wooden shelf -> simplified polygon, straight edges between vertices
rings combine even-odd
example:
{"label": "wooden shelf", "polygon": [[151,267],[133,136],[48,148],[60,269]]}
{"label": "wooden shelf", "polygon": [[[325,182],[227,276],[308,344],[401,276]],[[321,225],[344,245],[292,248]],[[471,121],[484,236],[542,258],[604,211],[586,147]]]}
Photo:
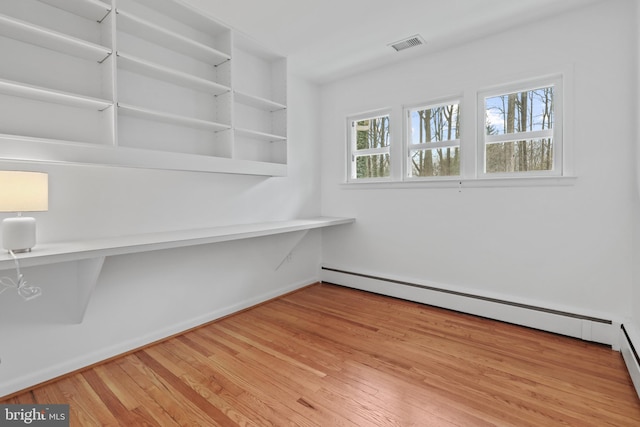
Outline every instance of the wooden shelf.
{"label": "wooden shelf", "polygon": [[177,115],[125,104],[118,103],[118,111],[123,114],[144,119],[169,123],[216,132],[230,129],[229,125],[222,124],[214,122]]}
{"label": "wooden shelf", "polygon": [[199,60],[210,64],[216,66],[231,59],[230,55],[191,39],[163,28],[120,9],[116,9],[118,29],[137,37],[153,42],[153,43],[192,57]]}
{"label": "wooden shelf", "polygon": [[[315,218],[214,227],[210,228],[164,232],[117,237],[82,241],[38,244],[30,253],[18,254],[21,266],[25,267],[111,256],[199,245],[246,239],[321,228],[353,223],[355,218],[317,217]],[[14,261],[9,255],[2,253],[0,257],[0,270],[14,269]]]}
{"label": "wooden shelf", "polygon": [[74,94],[26,84],[7,80],[0,79],[0,93],[41,101],[76,107],[100,110],[103,110],[113,105],[111,101]]}
{"label": "wooden shelf", "polygon": [[111,11],[111,7],[107,4],[99,0],[39,0],[40,2],[48,4],[55,7],[66,11],[81,17],[99,22]]}
{"label": "wooden shelf", "polygon": [[265,141],[270,142],[280,142],[288,140],[285,136],[277,135],[259,131],[243,128],[235,128],[236,135]]}
{"label": "wooden shelf", "polygon": [[117,52],[117,65],[123,69],[188,88],[209,93],[213,95],[219,95],[230,91],[229,87],[179,71],[148,61],[121,52]]}
{"label": "wooden shelf", "polygon": [[282,110],[286,109],[286,105],[273,101],[263,98],[251,95],[246,94],[242,92],[234,91],[235,100],[238,102],[251,107],[271,112]]}
{"label": "wooden shelf", "polygon": [[17,40],[85,59],[101,62],[111,54],[111,49],[61,33],[45,28],[34,25],[27,22],[12,18],[5,15],[0,15],[0,35]]}

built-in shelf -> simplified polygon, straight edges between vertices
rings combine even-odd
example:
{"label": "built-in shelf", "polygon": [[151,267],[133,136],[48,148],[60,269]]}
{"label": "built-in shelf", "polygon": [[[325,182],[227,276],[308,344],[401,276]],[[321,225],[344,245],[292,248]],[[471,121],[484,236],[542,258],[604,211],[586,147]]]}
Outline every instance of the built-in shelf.
{"label": "built-in shelf", "polygon": [[17,40],[50,49],[81,58],[101,62],[111,54],[111,49],[61,33],[4,15],[0,15],[0,35]]}
{"label": "built-in shelf", "polygon": [[229,32],[229,27],[218,22],[213,17],[208,15],[206,12],[188,7],[184,1],[164,0],[134,0],[138,3],[146,6],[151,9],[186,25],[205,34],[216,37],[222,34]]}
{"label": "built-in shelf", "polygon": [[185,126],[217,132],[230,129],[229,125],[188,117],[158,111],[126,104],[118,103],[118,111],[123,114],[144,119],[157,121]]}
{"label": "built-in shelf", "polygon": [[73,164],[93,164],[167,170],[208,172],[264,176],[287,176],[287,165],[266,160],[245,160],[207,155],[197,155],[175,152],[167,152],[123,146],[114,147],[109,145],[20,135],[0,134],[0,158],[34,162]]}
{"label": "built-in shelf", "polygon": [[270,176],[287,176],[287,60],[182,0],[0,0],[0,52],[0,108],[8,113],[0,123],[0,159],[60,163],[73,163]]}
{"label": "built-in shelf", "polygon": [[264,132],[249,129],[241,128],[235,128],[236,135],[253,139],[261,140],[271,142],[286,141],[287,139],[285,136],[272,134]]}
{"label": "built-in shelf", "polygon": [[99,22],[103,20],[106,15],[110,12],[111,8],[108,4],[98,0],[39,0],[39,1],[87,19]]}
{"label": "built-in shelf", "polygon": [[136,37],[141,38],[175,51],[184,54],[215,66],[219,65],[231,59],[230,55],[199,42],[163,28],[157,25],[117,8],[116,13],[118,14],[117,21],[118,29],[123,31]]}
{"label": "built-in shelf", "polygon": [[[353,223],[355,218],[316,217],[316,218],[234,225],[215,227],[210,228],[154,233],[81,241],[39,244],[29,253],[17,255],[21,266],[25,267],[81,260],[111,256],[216,243],[274,235],[298,231],[303,231]],[[7,254],[0,254],[0,270],[14,269],[14,260]]]}
{"label": "built-in shelf", "polygon": [[145,60],[120,52],[116,52],[118,65],[123,69],[185,87],[191,89],[207,92],[213,95],[219,95],[230,91],[229,87],[189,74]]}
{"label": "built-in shelf", "polygon": [[103,110],[113,105],[111,101],[79,95],[26,84],[7,80],[0,79],[0,93],[41,101],[65,105],[75,107]]}
{"label": "built-in shelf", "polygon": [[234,91],[235,100],[245,105],[270,112],[272,112],[286,109],[286,105],[263,98],[246,94],[238,91]]}

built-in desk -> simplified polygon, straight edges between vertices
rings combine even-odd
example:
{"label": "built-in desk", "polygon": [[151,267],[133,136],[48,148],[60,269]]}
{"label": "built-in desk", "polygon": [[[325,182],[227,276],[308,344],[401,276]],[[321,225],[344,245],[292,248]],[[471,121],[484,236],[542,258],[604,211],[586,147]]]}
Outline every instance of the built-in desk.
{"label": "built-in desk", "polygon": [[[218,243],[288,233],[298,232],[288,242],[288,246],[276,261],[277,269],[309,230],[353,223],[355,218],[316,217],[315,218],[233,225],[195,229],[142,234],[78,241],[38,244],[31,252],[17,255],[21,267],[29,267],[63,263],[76,263],[77,276],[68,278],[77,282],[78,302],[75,316],[76,322],[81,322],[106,257],[144,252]],[[15,260],[8,254],[0,254],[0,271],[15,269]]]}

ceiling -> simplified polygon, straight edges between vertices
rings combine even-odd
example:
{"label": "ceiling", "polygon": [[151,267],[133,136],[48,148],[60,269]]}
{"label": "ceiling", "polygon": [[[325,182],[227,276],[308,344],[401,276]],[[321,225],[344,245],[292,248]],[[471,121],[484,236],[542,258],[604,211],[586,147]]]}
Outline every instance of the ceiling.
{"label": "ceiling", "polygon": [[[318,83],[324,83],[362,71],[425,53],[443,49],[529,22],[584,6],[597,0],[185,0],[189,3],[207,12],[219,20],[261,42],[268,48],[288,57],[290,70]],[[391,48],[389,44],[417,34],[425,38],[426,44],[399,52]]]}

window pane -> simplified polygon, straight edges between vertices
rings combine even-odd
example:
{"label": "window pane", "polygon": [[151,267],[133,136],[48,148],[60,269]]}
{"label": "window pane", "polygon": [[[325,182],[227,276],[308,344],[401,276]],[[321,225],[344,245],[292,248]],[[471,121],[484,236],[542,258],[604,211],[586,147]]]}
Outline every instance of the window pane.
{"label": "window pane", "polygon": [[357,121],[352,124],[355,128],[355,134],[356,150],[388,147],[390,143],[389,132],[389,116],[381,116]]}
{"label": "window pane", "polygon": [[410,144],[430,143],[444,141],[459,139],[459,123],[458,104],[452,104],[431,108],[410,110],[410,119],[411,137]]}
{"label": "window pane", "polygon": [[357,156],[355,160],[356,166],[356,178],[368,178],[385,177],[389,176],[390,170],[390,158],[389,154],[378,154],[380,155]]}
{"label": "window pane", "polygon": [[444,148],[431,150],[417,150],[412,152],[411,157],[411,176],[420,177],[443,176],[455,176],[460,175],[460,166],[459,147]]}
{"label": "window pane", "polygon": [[552,139],[542,139],[486,144],[486,172],[490,173],[553,170],[553,148]]}
{"label": "window pane", "polygon": [[496,135],[552,129],[554,117],[553,112],[553,100],[554,90],[553,86],[538,89],[507,94],[491,97],[485,99],[486,126],[486,135]]}

